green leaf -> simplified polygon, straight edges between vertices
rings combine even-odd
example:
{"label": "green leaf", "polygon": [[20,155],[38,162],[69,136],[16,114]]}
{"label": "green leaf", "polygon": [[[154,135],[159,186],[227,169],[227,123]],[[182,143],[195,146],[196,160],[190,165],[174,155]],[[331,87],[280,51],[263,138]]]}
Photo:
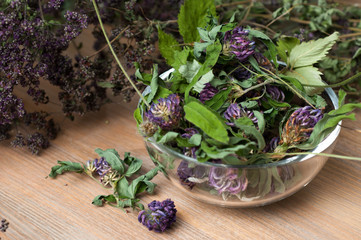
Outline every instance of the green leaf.
{"label": "green leaf", "polygon": [[266,125],[264,117],[262,113],[258,111],[253,111],[254,114],[257,119],[257,121],[258,127],[260,132],[263,133],[265,128],[265,124]]}
{"label": "green leaf", "polygon": [[117,183],[115,189],[115,190],[117,194],[120,199],[125,199],[134,198],[134,197],[128,190],[129,184],[126,178],[124,177],[122,177]]}
{"label": "green leaf", "polygon": [[178,15],[178,21],[179,31],[183,38],[185,43],[191,43],[199,40],[200,39],[197,27],[204,27],[206,23],[205,17],[208,11],[209,10],[212,15],[216,15],[216,11],[215,6],[213,0],[185,0],[184,4],[181,7],[180,12]]}
{"label": "green leaf", "polygon": [[206,52],[207,53],[205,61],[197,73],[193,78],[191,82],[187,87],[185,91],[185,97],[186,103],[189,99],[189,93],[190,91],[197,82],[200,77],[209,72],[216,63],[220,54],[222,47],[221,43],[217,40],[215,43],[207,47]]}
{"label": "green leaf", "polygon": [[[318,69],[312,66],[305,66],[307,67],[302,67],[287,71],[285,74],[286,75],[297,79],[301,84],[312,85],[324,86],[326,85],[322,80],[320,75],[322,74]],[[319,92],[323,90],[323,88],[311,87],[304,87],[305,91],[308,95],[312,95]]]}
{"label": "green leaf", "polygon": [[191,49],[189,47],[185,47],[182,51],[175,51],[174,54],[174,60],[173,64],[170,65],[174,68],[176,69],[174,70],[179,70],[180,66],[184,65],[186,64],[190,53],[191,53]]}
{"label": "green leaf", "polygon": [[199,71],[202,65],[197,61],[194,58],[193,62],[187,62],[186,64],[179,67],[179,73],[186,79],[189,84],[197,74]]}
{"label": "green leaf", "polygon": [[211,69],[210,71],[202,76],[198,82],[197,81],[193,88],[196,92],[200,93],[203,89],[206,83],[208,83],[213,80],[214,76],[213,72],[212,71]]}
{"label": "green leaf", "polygon": [[124,162],[121,159],[118,153],[115,149],[111,149],[103,150],[99,148],[98,147],[95,151],[100,157],[104,157],[105,159],[110,165],[112,169],[117,171],[120,173],[118,174],[123,174],[125,170]]}
{"label": "green leaf", "polygon": [[251,148],[255,146],[255,143],[254,142],[250,142],[243,144],[239,144],[235,146],[227,148],[218,148],[215,146],[210,146],[205,142],[203,141],[201,144],[201,149],[207,154],[210,159],[222,159],[229,155],[234,154],[238,151],[241,150],[251,150]]}
{"label": "green leaf", "polygon": [[168,132],[164,135],[159,138],[156,139],[157,143],[163,144],[171,141],[178,137],[179,133],[170,131],[171,132]]}
{"label": "green leaf", "polygon": [[97,196],[93,199],[92,204],[98,206],[103,206],[105,201],[106,202],[116,203],[116,199],[115,199],[114,195],[99,195]]}
{"label": "green leaf", "polygon": [[115,85],[109,82],[98,82],[96,83],[99,87],[106,88],[111,88],[115,87]]}
{"label": "green leaf", "polygon": [[52,167],[49,177],[54,178],[58,175],[60,175],[64,173],[65,172],[73,172],[82,173],[84,170],[83,166],[80,163],[67,161],[58,161],[58,163],[59,165]]}
{"label": "green leaf", "polygon": [[174,60],[175,51],[181,51],[181,47],[180,47],[178,42],[173,36],[162,31],[162,30],[159,26],[158,28],[159,50],[164,58],[165,58],[168,64],[171,65],[174,63],[175,59]]}
{"label": "green leaf", "polygon": [[216,111],[225,103],[228,98],[230,91],[231,93],[232,87],[230,87],[225,90],[223,90],[214,95],[211,99],[206,101],[204,104],[212,109]]}
{"label": "green leaf", "polygon": [[354,54],[352,58],[353,59],[354,59],[361,55],[361,48],[358,48],[356,52]]}
{"label": "green leaf", "polygon": [[158,90],[158,81],[159,77],[158,74],[158,65],[154,64],[156,65],[153,65],[153,72],[151,82],[150,84],[151,90],[147,97],[147,102],[150,103],[153,101],[154,97],[156,94]]}
{"label": "green leaf", "polygon": [[265,141],[262,135],[256,128],[257,127],[246,125],[241,125],[237,123],[237,120],[235,123],[237,127],[238,128],[242,130],[244,134],[248,136],[252,136],[257,140],[258,144],[258,150],[261,151],[265,146]]}
{"label": "green leaf", "polygon": [[229,141],[228,133],[225,125],[218,114],[199,102],[197,101],[193,101],[188,103],[184,106],[185,115],[185,119],[192,123],[196,126],[203,130],[207,135],[220,142],[225,143]]}
{"label": "green leaf", "polygon": [[194,134],[194,136],[193,134],[189,140],[189,143],[195,146],[199,146],[200,145],[202,140],[202,136],[199,134]]}
{"label": "green leaf", "polygon": [[134,159],[129,166],[125,174],[126,177],[130,177],[133,174],[139,171],[142,166],[143,163],[142,160],[138,159]]}
{"label": "green leaf", "polygon": [[300,44],[300,40],[299,39],[294,37],[290,37],[286,36],[279,39],[277,43],[277,48],[276,46],[279,55],[284,62],[287,63],[291,52],[294,47]]}
{"label": "green leaf", "polygon": [[337,40],[339,35],[337,31],[331,35],[325,38],[316,40],[316,41],[312,40],[308,42],[304,42],[299,45],[295,46],[292,50],[290,54],[290,65],[291,69],[294,68],[298,68],[303,67],[310,66],[316,63],[324,58],[328,52],[330,50]]}
{"label": "green leaf", "polygon": [[266,57],[272,60],[274,65],[275,65],[276,69],[278,68],[277,54],[277,50],[275,45],[272,41],[267,35],[260,31],[250,28],[249,29],[249,36],[254,37],[261,39],[266,46],[267,46],[268,50],[266,53]]}
{"label": "green leaf", "polygon": [[138,128],[139,126],[143,121],[140,111],[140,110],[139,106],[134,112],[133,117],[134,115],[134,118],[136,121]]}

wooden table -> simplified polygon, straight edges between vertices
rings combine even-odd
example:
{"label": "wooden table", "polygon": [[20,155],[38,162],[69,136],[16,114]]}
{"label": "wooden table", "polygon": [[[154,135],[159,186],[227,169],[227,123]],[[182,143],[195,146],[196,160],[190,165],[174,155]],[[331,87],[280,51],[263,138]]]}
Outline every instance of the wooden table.
{"label": "wooden table", "polygon": [[[56,179],[46,178],[52,166],[59,160],[66,160],[83,162],[96,157],[95,148],[115,148],[121,154],[127,151],[144,160],[146,170],[150,169],[153,165],[148,156],[141,136],[137,133],[132,114],[136,101],[131,104],[110,104],[99,113],[90,114],[73,122],[64,121],[62,131],[52,145],[39,156],[34,156],[22,149],[13,149],[2,143],[0,147],[1,154],[0,163],[0,217],[5,218],[11,223],[6,233],[0,233],[1,239],[27,239],[31,240],[50,239],[185,239],[361,239],[361,162],[349,161],[331,158],[317,177],[306,187],[289,198],[268,206],[248,209],[227,209],[201,203],[186,197],[175,189],[163,175],[159,174],[154,180],[158,185],[154,195],[143,195],[142,199],[145,204],[153,200],[163,200],[167,198],[174,200],[178,211],[176,224],[168,231],[161,234],[150,232],[137,221],[137,213],[132,211],[127,214],[118,209],[109,206],[103,207],[92,206],[91,202],[94,196],[107,193],[102,188],[85,175],[71,173],[60,176]],[[361,156],[361,135],[355,131],[343,129],[334,153],[348,155]],[[344,121],[345,126],[361,129],[361,121],[356,122]],[[357,116],[361,120],[361,111]]]}

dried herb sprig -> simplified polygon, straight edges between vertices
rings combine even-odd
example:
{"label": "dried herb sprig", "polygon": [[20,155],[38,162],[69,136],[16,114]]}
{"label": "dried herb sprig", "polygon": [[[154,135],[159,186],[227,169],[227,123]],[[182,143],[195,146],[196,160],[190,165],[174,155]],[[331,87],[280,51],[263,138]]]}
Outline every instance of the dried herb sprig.
{"label": "dried herb sprig", "polygon": [[83,164],[75,162],[65,161],[58,161],[59,165],[53,166],[49,175],[49,176],[53,178],[66,172],[71,172],[84,173],[86,174],[106,189],[111,191],[112,193],[108,195],[97,195],[91,203],[97,206],[103,206],[104,204],[123,209],[128,207],[143,210],[144,206],[139,201],[138,195],[146,190],[149,194],[153,192],[156,184],[150,181],[158,174],[159,166],[142,175],[138,174],[142,166],[142,160],[139,159],[130,155],[130,153],[126,152],[122,160],[116,150],[112,149],[102,150],[98,148],[94,151],[99,154],[99,159],[90,160]]}

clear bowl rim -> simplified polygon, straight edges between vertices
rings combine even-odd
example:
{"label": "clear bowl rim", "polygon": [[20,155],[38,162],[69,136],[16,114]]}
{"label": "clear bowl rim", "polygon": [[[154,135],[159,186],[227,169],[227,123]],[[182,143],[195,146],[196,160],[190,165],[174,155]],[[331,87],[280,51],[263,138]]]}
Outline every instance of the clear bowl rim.
{"label": "clear bowl rim", "polygon": [[[275,162],[263,164],[241,165],[236,165],[219,163],[205,162],[201,162],[197,161],[197,159],[189,157],[173,150],[162,144],[158,144],[152,137],[150,137],[144,140],[149,142],[161,150],[165,152],[174,156],[195,164],[200,165],[212,167],[229,168],[252,169],[265,168],[281,166],[293,163],[305,161],[317,155],[313,154],[303,155],[299,155],[291,157]],[[332,145],[335,141],[340,133],[342,120],[340,121],[333,131],[315,148],[311,151],[314,153],[320,153],[324,151]],[[339,109],[338,99],[335,93],[332,88],[324,88],[329,97],[335,109]],[[160,78],[164,79],[169,76],[170,73],[174,71],[174,69],[169,69],[169,70],[161,74]]]}

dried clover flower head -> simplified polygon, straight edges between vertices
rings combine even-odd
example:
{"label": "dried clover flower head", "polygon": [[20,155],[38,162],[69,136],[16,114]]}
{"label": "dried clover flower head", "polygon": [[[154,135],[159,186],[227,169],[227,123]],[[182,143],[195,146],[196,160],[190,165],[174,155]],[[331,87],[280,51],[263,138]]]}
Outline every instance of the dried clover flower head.
{"label": "dried clover flower head", "polygon": [[[255,125],[258,121],[253,112],[250,111],[243,108],[240,108],[237,103],[232,103],[234,104],[230,104],[230,105],[224,113],[224,118],[228,120],[228,121],[232,121],[237,119],[241,117],[247,117],[252,120],[252,121]],[[225,123],[230,126],[234,126],[234,123],[230,122]]]}
{"label": "dried clover flower head", "polygon": [[218,93],[220,91],[217,88],[213,87],[210,83],[206,83],[204,88],[202,90],[199,95],[199,100],[203,103],[208,100],[212,99],[214,95]]}
{"label": "dried clover flower head", "polygon": [[244,61],[255,52],[254,47],[255,49],[255,42],[248,39],[248,35],[249,31],[248,30],[244,30],[243,27],[237,27],[232,30],[227,32],[226,33],[224,38],[223,53],[223,54],[228,55],[235,55],[240,62]]}
{"label": "dried clover flower head", "polygon": [[314,109],[309,106],[305,106],[307,107],[300,108],[294,111],[286,123],[283,129],[281,139],[281,144],[292,145],[298,144],[303,142],[307,140],[311,134],[316,123],[323,118],[323,114],[321,109]]}
{"label": "dried clover flower head", "polygon": [[142,134],[145,136],[148,136],[149,137],[153,136],[158,129],[158,126],[152,122],[148,121],[146,121],[139,125],[141,133]]}
{"label": "dried clover flower head", "polygon": [[153,230],[157,232],[163,232],[170,227],[172,223],[176,222],[176,213],[177,211],[175,207],[174,203],[171,199],[167,199],[161,202],[155,200],[148,204],[148,210],[143,210],[139,213],[138,217],[138,221],[140,222],[150,230],[150,231]]}
{"label": "dried clover flower head", "polygon": [[173,129],[177,127],[183,115],[182,109],[180,105],[180,98],[177,94],[172,94],[165,98],[160,98],[157,103],[153,103],[150,108],[145,114],[149,121],[157,125],[164,130],[169,130]]}

